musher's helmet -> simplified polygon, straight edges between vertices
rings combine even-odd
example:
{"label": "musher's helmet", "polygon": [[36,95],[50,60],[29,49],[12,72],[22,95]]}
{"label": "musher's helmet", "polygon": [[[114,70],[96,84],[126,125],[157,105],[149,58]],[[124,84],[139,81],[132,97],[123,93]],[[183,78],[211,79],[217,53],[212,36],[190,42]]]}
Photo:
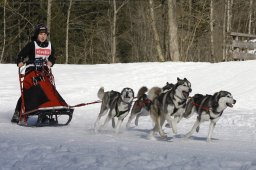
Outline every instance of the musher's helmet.
{"label": "musher's helmet", "polygon": [[32,40],[36,40],[39,34],[39,33],[43,32],[47,34],[48,35],[49,34],[48,31],[47,27],[43,24],[39,24],[35,26],[34,34],[32,38]]}

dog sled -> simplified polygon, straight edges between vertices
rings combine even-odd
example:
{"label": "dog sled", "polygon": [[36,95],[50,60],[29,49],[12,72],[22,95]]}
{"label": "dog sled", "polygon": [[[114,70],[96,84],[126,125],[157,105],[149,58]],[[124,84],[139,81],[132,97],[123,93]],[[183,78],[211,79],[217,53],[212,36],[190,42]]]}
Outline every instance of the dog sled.
{"label": "dog sled", "polygon": [[74,107],[69,106],[61,96],[56,89],[54,78],[51,69],[46,65],[46,61],[42,59],[37,59],[34,64],[30,64],[19,69],[19,77],[21,96],[21,108],[19,114],[19,125],[26,126],[66,126],[71,122],[74,110]]}

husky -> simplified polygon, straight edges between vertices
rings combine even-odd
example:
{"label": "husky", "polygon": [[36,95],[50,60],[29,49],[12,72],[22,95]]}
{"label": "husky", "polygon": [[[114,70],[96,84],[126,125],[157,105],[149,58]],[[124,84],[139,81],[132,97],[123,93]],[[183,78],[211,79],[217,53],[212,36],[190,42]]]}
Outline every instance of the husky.
{"label": "husky", "polygon": [[154,87],[149,91],[148,96],[152,103],[150,110],[150,115],[152,120],[154,124],[154,127],[149,135],[154,136],[156,132],[159,132],[160,136],[163,137],[167,137],[162,128],[163,124],[166,120],[171,127],[174,134],[177,134],[177,124],[183,117],[184,111],[185,113],[186,103],[188,98],[191,91],[192,91],[191,87],[191,83],[185,78],[183,79],[177,78],[177,82],[172,89],[171,89],[164,93],[161,93],[161,89],[158,87]]}
{"label": "husky", "polygon": [[184,114],[184,118],[188,118],[192,116],[195,111],[198,115],[196,121],[192,128],[190,132],[189,132],[184,136],[187,138],[191,137],[192,135],[195,131],[199,132],[199,128],[201,123],[205,121],[210,121],[209,129],[207,139],[207,141],[211,141],[212,133],[215,127],[216,123],[220,118],[224,110],[228,107],[233,107],[233,106],[236,102],[231,93],[226,91],[220,91],[213,94],[214,95],[209,95],[195,94],[192,98],[188,100],[186,110]]}
{"label": "husky", "polygon": [[[116,133],[118,133],[121,125],[124,119],[128,114],[130,110],[131,106],[134,96],[134,91],[130,88],[127,87],[122,90],[121,93],[116,91],[110,91],[104,92],[104,88],[102,86],[98,91],[97,95],[100,100],[102,100],[101,108],[95,123],[94,126],[96,133],[98,129],[105,128],[109,121],[112,119],[112,127],[115,128]],[[102,116],[106,115],[107,114],[108,114],[103,125],[99,126],[99,122]],[[118,119],[117,125],[115,127],[115,122],[114,117],[117,117]]]}
{"label": "husky", "polygon": [[[146,93],[148,92],[148,88],[145,86],[144,86],[140,88],[137,94],[137,99],[134,103],[133,107],[132,107],[130,115],[126,125],[127,128],[129,128],[132,120],[136,117],[135,121],[135,125],[138,126],[138,121],[140,116],[149,116],[149,112],[151,104],[152,103],[150,99],[149,101],[148,95]],[[174,87],[174,84],[167,82],[165,86],[162,89],[162,91],[163,93],[169,90]]]}

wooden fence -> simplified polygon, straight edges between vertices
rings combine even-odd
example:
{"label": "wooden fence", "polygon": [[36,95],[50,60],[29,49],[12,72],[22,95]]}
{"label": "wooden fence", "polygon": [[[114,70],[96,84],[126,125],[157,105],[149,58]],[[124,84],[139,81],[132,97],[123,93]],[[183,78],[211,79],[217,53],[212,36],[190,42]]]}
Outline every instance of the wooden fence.
{"label": "wooden fence", "polygon": [[[231,57],[232,55],[233,60],[252,60],[256,59],[256,54],[255,52],[254,54],[253,52],[252,54],[252,50],[255,50],[256,53],[256,50],[256,35],[242,33],[232,32],[230,34],[231,39],[230,52],[229,50]],[[249,41],[252,40],[255,39],[255,42]],[[251,52],[249,51],[251,50]]]}

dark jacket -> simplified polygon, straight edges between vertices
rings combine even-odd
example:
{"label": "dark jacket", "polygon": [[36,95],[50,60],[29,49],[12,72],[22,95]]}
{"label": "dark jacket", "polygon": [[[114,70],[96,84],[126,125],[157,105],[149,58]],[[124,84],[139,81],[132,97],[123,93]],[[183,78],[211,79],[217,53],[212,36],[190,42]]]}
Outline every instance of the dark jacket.
{"label": "dark jacket", "polygon": [[[27,63],[25,64],[30,64],[34,63],[35,59],[35,46],[34,41],[29,42],[22,50],[21,50],[17,56],[16,61],[17,65],[19,65],[17,64],[21,62]],[[51,44],[51,54],[48,59],[52,64],[53,66],[54,64],[56,59],[55,56],[55,50]],[[47,47],[48,45],[48,41],[42,42],[37,41],[35,42],[39,45],[37,46],[43,47]],[[29,60],[24,62],[24,60],[27,56]]]}

